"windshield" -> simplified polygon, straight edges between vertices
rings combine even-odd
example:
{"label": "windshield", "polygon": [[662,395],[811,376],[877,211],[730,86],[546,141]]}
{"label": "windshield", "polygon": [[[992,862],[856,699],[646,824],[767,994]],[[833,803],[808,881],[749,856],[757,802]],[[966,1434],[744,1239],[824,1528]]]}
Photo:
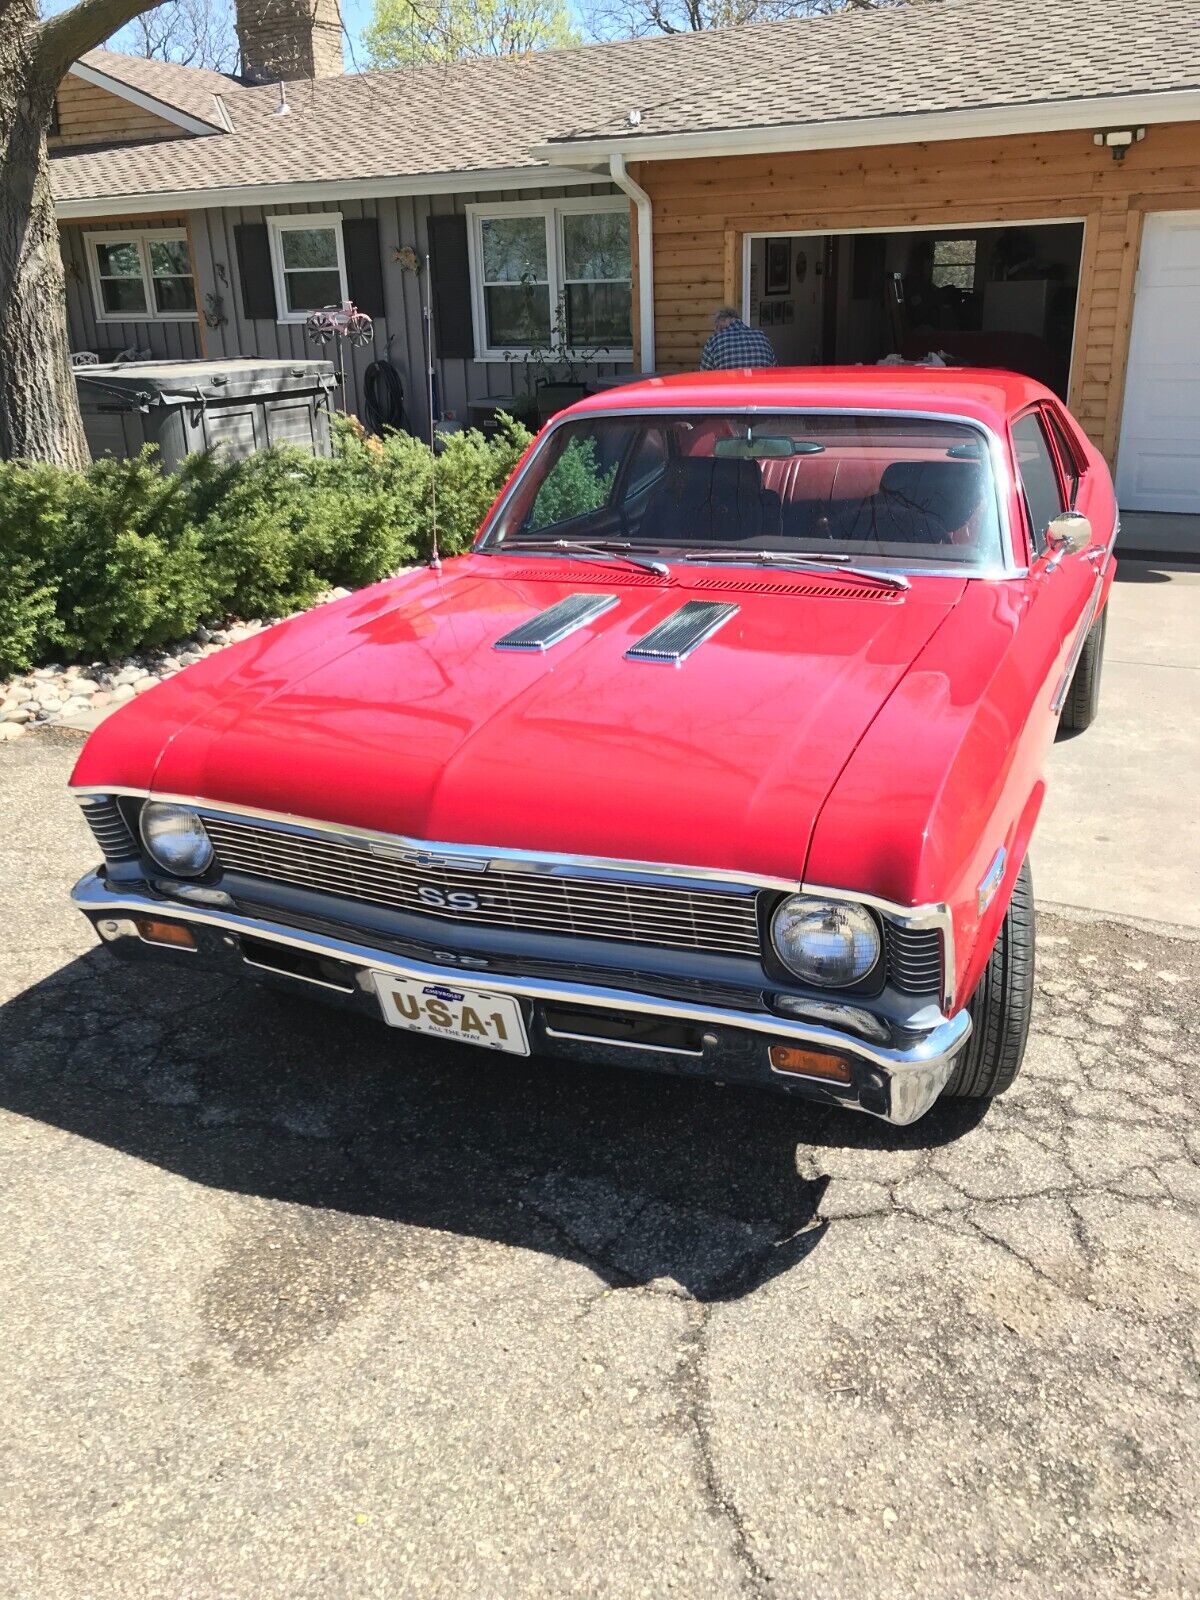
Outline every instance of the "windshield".
{"label": "windshield", "polygon": [[711,413],[580,417],[563,423],[544,439],[488,533],[486,549],[519,544],[625,546],[634,552],[730,560],[760,552],[879,566],[995,567],[1004,563],[996,495],[985,436],[970,425],[888,415]]}

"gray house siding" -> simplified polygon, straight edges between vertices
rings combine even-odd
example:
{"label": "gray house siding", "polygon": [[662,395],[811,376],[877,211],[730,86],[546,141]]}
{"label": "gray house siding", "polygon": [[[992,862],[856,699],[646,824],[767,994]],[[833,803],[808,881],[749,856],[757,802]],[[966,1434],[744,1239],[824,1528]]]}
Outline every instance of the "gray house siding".
{"label": "gray house siding", "polygon": [[[69,280],[68,297],[72,349],[136,342],[164,357],[229,356],[281,359],[321,357],[345,364],[345,410],[364,415],[364,374],[374,360],[390,359],[402,375],[409,426],[414,432],[427,433],[425,334],[421,306],[422,280],[396,263],[393,254],[402,246],[412,246],[423,260],[428,246],[428,216],[464,212],[468,204],[619,193],[610,183],[567,189],[544,188],[367,200],[326,201],[305,205],[209,209],[191,212],[189,219],[198,297],[203,305],[210,294],[220,298],[224,322],[216,328],[189,323],[136,323],[128,337],[115,337],[124,324],[96,324],[80,228],[63,226],[64,257],[79,264]],[[245,317],[234,230],[240,223],[264,223],[268,216],[337,210],[344,218],[377,217],[383,276],[385,315],[375,318],[373,343],[358,350],[343,341],[320,347],[307,338],[302,324]],[[525,390],[523,363],[435,360],[442,410],[469,424],[468,402]],[[589,376],[611,375],[629,368],[606,362],[586,369]]]}
{"label": "gray house siding", "polygon": [[[121,231],[123,223],[90,222],[81,226],[61,226],[60,238],[66,278],[69,339],[71,352],[92,351],[98,353],[118,352],[128,348],[149,349],[156,359],[192,359],[202,353],[197,322],[113,321],[97,318],[83,236],[88,232]],[[127,228],[141,230],[186,226],[186,219],[182,217],[130,221]]]}

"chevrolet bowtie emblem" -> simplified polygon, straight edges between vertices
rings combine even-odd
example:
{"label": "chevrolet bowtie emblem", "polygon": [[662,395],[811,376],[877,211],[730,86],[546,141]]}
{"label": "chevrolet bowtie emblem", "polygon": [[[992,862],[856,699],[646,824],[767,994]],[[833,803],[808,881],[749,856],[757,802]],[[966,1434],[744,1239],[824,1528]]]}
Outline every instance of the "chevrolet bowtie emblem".
{"label": "chevrolet bowtie emblem", "polygon": [[368,846],[372,854],[423,869],[445,869],[475,873],[485,873],[489,867],[489,859],[484,857],[461,856],[450,853],[442,854],[429,851],[416,850],[399,844],[393,845],[383,841],[371,841]]}

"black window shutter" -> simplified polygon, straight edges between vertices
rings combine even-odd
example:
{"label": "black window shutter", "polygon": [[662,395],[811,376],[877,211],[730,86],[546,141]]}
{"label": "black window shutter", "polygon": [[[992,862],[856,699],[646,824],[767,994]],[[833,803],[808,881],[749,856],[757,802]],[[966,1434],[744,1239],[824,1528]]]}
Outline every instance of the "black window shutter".
{"label": "black window shutter", "polygon": [[467,227],[467,218],[463,215],[432,216],[428,219],[435,353],[444,358],[472,359],[475,355]]}
{"label": "black window shutter", "polygon": [[244,314],[249,319],[277,319],[277,309],[267,225],[263,223],[237,224],[234,230]]}
{"label": "black window shutter", "polygon": [[373,217],[343,219],[342,229],[349,297],[359,309],[375,319],[385,314],[383,277],[380,250],[378,220]]}

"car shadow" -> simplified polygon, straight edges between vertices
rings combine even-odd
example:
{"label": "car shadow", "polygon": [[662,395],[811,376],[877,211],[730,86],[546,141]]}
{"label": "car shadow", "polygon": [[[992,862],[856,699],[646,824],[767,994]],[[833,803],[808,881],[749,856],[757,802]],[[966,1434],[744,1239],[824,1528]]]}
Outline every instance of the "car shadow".
{"label": "car shadow", "polygon": [[1185,557],[1158,556],[1149,552],[1123,554],[1119,549],[1117,553],[1117,567],[1113,581],[1117,584],[1153,584],[1170,583],[1172,576],[1171,568],[1188,567],[1197,564]]}
{"label": "car shadow", "polygon": [[663,1280],[702,1301],[735,1299],[802,1261],[823,1239],[821,1148],[924,1148],[958,1138],[980,1119],[981,1105],[948,1105],[907,1130],[780,1096],[705,1082],[486,1053],[408,1034],[258,986],[160,966],[125,965],[99,949],[77,959],[0,1007],[0,1106],[219,1189],[540,1251],[586,1265],[614,1288]]}

